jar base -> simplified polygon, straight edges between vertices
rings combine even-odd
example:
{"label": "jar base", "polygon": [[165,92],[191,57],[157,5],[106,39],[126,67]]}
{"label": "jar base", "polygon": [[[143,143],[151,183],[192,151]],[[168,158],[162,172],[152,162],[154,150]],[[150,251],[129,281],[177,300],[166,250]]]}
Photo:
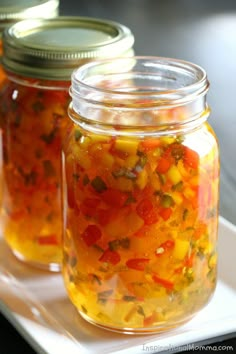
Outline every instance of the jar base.
{"label": "jar base", "polygon": [[53,263],[45,264],[47,263],[42,263],[35,261],[29,260],[26,258],[20,253],[14,250],[12,250],[13,255],[20,261],[25,264],[33,267],[39,269],[52,272],[60,272],[61,270],[61,265],[57,263]]}
{"label": "jar base", "polygon": [[95,321],[82,312],[77,309],[78,312],[81,317],[85,320],[91,324],[103,329],[113,332],[119,333],[121,334],[136,335],[140,335],[155,334],[170,331],[174,329],[183,325],[191,320],[194,316],[194,314],[190,316],[186,319],[170,324],[165,327],[161,326],[159,327],[139,328],[131,328],[127,327],[121,328],[109,326],[99,323]]}

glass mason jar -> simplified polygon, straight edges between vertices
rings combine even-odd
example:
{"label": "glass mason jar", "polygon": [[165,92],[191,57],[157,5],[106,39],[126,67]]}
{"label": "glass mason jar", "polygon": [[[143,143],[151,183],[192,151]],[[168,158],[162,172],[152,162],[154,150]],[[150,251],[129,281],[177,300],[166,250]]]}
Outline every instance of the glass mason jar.
{"label": "glass mason jar", "polygon": [[1,230],[7,243],[18,258],[33,265],[47,269],[56,270],[60,268],[62,252],[61,243],[62,226],[61,209],[61,176],[60,171],[61,157],[61,142],[69,121],[67,113],[71,72],[76,67],[87,61],[91,61],[95,57],[105,57],[113,55],[131,55],[134,38],[128,28],[115,22],[90,18],[74,17],[61,17],[56,19],[46,20],[22,21],[14,25],[4,32],[3,41],[4,54],[3,59],[3,64],[8,76],[0,90],[1,103],[0,112],[0,123],[3,133],[3,197],[1,215]]}
{"label": "glass mason jar", "polygon": [[205,98],[209,84],[204,70],[191,63],[173,59],[150,57],[136,57],[94,62],[85,65],[72,73],[71,100],[69,114],[74,126],[68,133],[63,144],[63,188],[64,248],[63,275],[69,296],[83,318],[94,324],[110,330],[127,333],[144,333],[162,331],[183,324],[207,304],[213,293],[216,285],[218,208],[219,164],[218,144],[214,133],[207,121],[210,112]]}
{"label": "glass mason jar", "polygon": [[[2,55],[2,33],[5,28],[10,25],[20,20],[26,19],[43,18],[52,18],[57,16],[59,11],[59,0],[20,0],[22,1],[16,0],[1,0],[0,9],[0,59]],[[5,78],[5,74],[0,64],[0,83]]]}

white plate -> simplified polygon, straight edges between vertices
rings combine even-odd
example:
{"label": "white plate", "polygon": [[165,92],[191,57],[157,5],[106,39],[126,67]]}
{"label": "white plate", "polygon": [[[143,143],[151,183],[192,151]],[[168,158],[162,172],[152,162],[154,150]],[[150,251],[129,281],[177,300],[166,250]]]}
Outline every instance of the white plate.
{"label": "white plate", "polygon": [[103,330],[89,324],[82,319],[68,300],[60,274],[53,274],[33,269],[17,261],[9,251],[3,240],[0,240],[0,309],[18,330],[31,344],[37,352],[47,354],[105,354],[109,353],[118,354],[141,354],[145,352],[178,351],[182,345],[186,349],[191,349],[191,343],[201,342],[206,340],[210,341],[214,337],[227,335],[236,331],[236,259],[235,255],[236,243],[236,226],[220,217],[219,240],[218,248],[219,252],[219,276],[216,291],[210,303],[193,319],[183,326],[168,332],[154,335],[136,336],[122,335]]}

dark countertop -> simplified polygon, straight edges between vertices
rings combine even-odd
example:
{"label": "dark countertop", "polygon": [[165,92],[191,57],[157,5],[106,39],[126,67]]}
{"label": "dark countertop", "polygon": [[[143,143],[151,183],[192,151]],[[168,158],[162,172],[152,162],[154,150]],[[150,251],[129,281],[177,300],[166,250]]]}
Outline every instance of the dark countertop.
{"label": "dark countertop", "polygon": [[[236,85],[236,0],[196,0],[180,0],[176,1],[168,0],[61,0],[61,15],[75,15],[111,19],[127,25],[133,32],[136,39],[134,48],[137,55],[153,55],[178,58],[191,61],[203,67],[207,72],[211,85],[208,98],[212,111],[210,122],[214,128],[219,139],[221,154],[221,187],[220,214],[236,225],[236,141],[235,137],[236,129],[235,103]],[[31,348],[5,319],[4,317],[0,316],[1,343],[0,348],[0,354],[13,354],[21,352],[25,354],[36,354]],[[221,342],[221,338],[215,339],[214,345],[232,345],[236,350],[236,334],[232,334],[233,339]]]}

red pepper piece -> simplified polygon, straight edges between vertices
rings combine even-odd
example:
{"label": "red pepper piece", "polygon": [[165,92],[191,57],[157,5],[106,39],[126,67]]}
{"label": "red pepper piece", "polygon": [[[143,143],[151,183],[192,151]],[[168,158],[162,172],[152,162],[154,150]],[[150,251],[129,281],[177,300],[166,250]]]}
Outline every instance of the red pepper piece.
{"label": "red pepper piece", "polygon": [[115,265],[119,263],[120,261],[120,257],[119,253],[115,251],[111,251],[110,249],[107,249],[102,255],[99,259],[99,261],[103,262],[110,263],[113,265]]}
{"label": "red pepper piece", "polygon": [[174,284],[172,281],[165,279],[158,277],[160,276],[154,275],[153,274],[152,278],[154,281],[156,283],[162,286],[168,290],[173,290]]}
{"label": "red pepper piece", "polygon": [[161,247],[164,247],[166,249],[170,249],[174,247],[175,243],[175,241],[173,240],[168,240],[162,244]]}
{"label": "red pepper piece", "polygon": [[141,142],[141,145],[144,151],[150,151],[155,149],[161,145],[161,143],[159,139],[149,138],[151,139],[145,139],[145,140]]}
{"label": "red pepper piece", "polygon": [[127,267],[131,269],[142,271],[144,271],[145,268],[149,261],[149,259],[143,258],[132,258],[134,259],[129,259],[126,263]]}
{"label": "red pepper piece", "polygon": [[146,225],[151,225],[157,222],[159,218],[159,217],[156,211],[154,210],[156,209],[152,209],[149,213],[149,214],[144,217],[143,218],[144,221]]}
{"label": "red pepper piece", "polygon": [[167,240],[167,241],[161,244],[158,248],[159,249],[163,252],[158,253],[157,251],[156,255],[158,257],[159,257],[163,254],[169,249],[172,249],[173,248],[175,244],[174,240]]}
{"label": "red pepper piece", "polygon": [[184,266],[191,268],[193,267],[194,258],[195,254],[193,253],[192,253],[188,256],[187,257],[184,262]]}
{"label": "red pepper piece", "polygon": [[144,318],[143,322],[143,326],[145,327],[149,327],[158,320],[158,314],[155,312],[154,312],[149,316]]}
{"label": "red pepper piece", "polygon": [[84,231],[81,236],[83,240],[86,244],[89,247],[93,245],[100,239],[102,235],[100,229],[95,225],[88,225],[86,229]]}
{"label": "red pepper piece", "polygon": [[150,212],[153,208],[153,204],[152,203],[149,199],[145,198],[144,200],[143,198],[137,206],[136,209],[137,214],[142,218],[146,217]]}
{"label": "red pepper piece", "polygon": [[136,210],[137,214],[143,219],[146,225],[150,225],[155,223],[158,221],[158,217],[157,213],[153,207],[153,205],[151,201],[149,199],[145,198],[143,200],[142,199],[138,205],[137,204]]}
{"label": "red pepper piece", "polygon": [[186,146],[185,145],[184,152],[183,160],[186,165],[194,169],[197,169],[199,165],[199,156],[197,152],[191,149]]}
{"label": "red pepper piece", "polygon": [[158,162],[158,164],[156,168],[156,171],[161,174],[163,174],[167,172],[171,166],[171,161],[168,160],[168,159],[161,157]]}
{"label": "red pepper piece", "polygon": [[163,220],[167,221],[170,217],[172,213],[172,209],[170,208],[162,208],[159,210],[159,214],[163,219]]}
{"label": "red pepper piece", "polygon": [[108,189],[102,193],[101,197],[104,202],[111,206],[118,207],[122,207],[125,203],[127,199],[127,195],[123,192],[119,190],[115,189]]}
{"label": "red pepper piece", "polygon": [[49,234],[51,235],[39,236],[37,239],[38,244],[41,245],[58,245],[59,243],[56,235],[54,234]]}

